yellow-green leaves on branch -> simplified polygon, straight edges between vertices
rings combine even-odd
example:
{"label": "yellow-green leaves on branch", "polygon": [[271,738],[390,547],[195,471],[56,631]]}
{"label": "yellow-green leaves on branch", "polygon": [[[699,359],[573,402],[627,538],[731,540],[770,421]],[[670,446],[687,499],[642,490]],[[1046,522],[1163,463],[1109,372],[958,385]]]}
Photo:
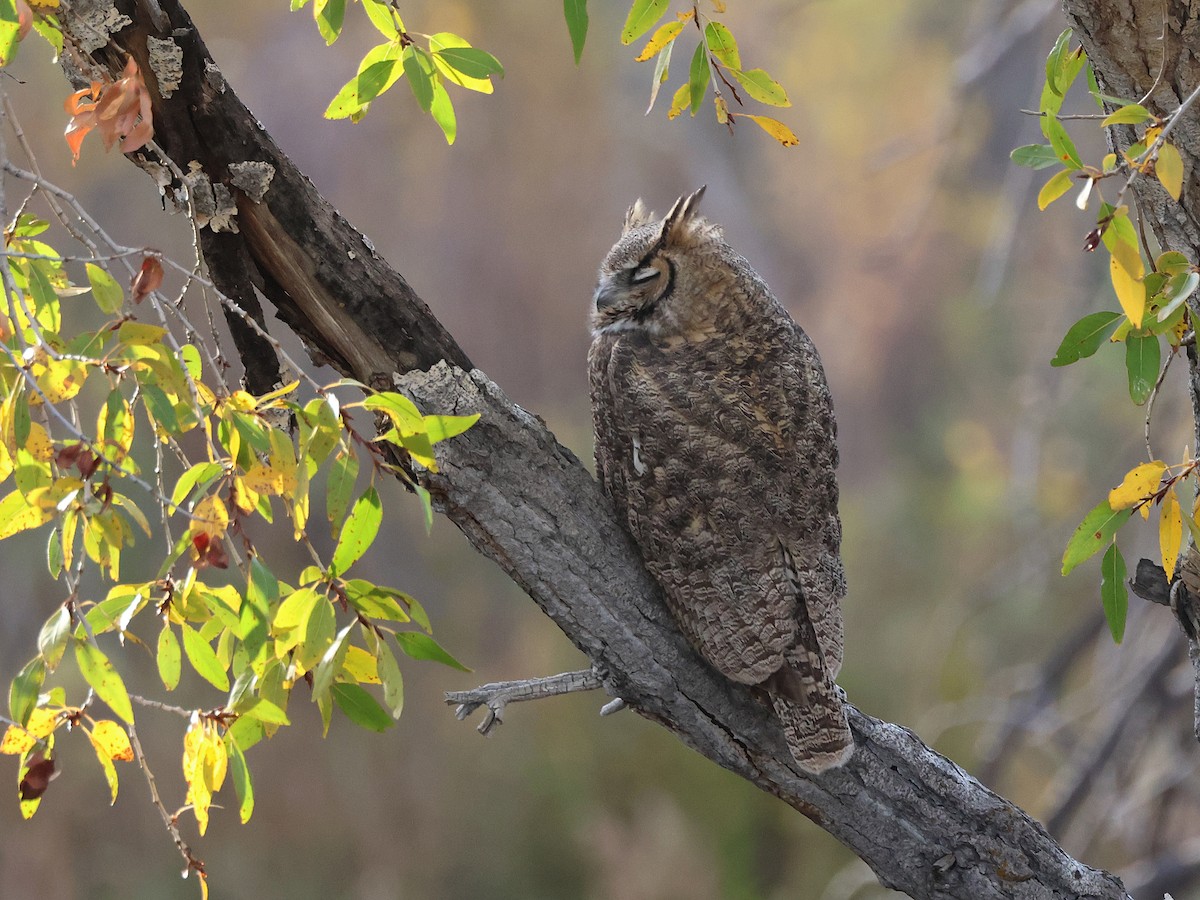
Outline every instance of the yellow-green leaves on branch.
{"label": "yellow-green leaves on branch", "polygon": [[403,24],[389,5],[372,0],[363,5],[376,28],[387,40],[368,51],[359,64],[357,74],[339,90],[325,111],[325,118],[359,121],[367,112],[372,101],[388,90],[402,77],[407,76],[413,94],[423,112],[428,113],[440,127],[447,142],[453,144],[457,131],[457,122],[452,102],[446,88],[447,81],[468,90],[489,94],[493,92],[492,75],[504,76],[503,67],[493,55],[474,47],[459,35],[443,32],[427,36],[427,47],[416,44],[417,36],[403,31]]}

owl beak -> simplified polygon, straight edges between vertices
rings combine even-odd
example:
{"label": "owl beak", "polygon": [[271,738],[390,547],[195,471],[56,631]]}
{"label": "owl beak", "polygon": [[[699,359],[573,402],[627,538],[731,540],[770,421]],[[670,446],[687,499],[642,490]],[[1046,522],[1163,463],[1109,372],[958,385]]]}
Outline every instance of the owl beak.
{"label": "owl beak", "polygon": [[620,302],[622,295],[622,291],[608,279],[600,282],[594,294],[594,303],[596,311],[601,311],[613,306]]}

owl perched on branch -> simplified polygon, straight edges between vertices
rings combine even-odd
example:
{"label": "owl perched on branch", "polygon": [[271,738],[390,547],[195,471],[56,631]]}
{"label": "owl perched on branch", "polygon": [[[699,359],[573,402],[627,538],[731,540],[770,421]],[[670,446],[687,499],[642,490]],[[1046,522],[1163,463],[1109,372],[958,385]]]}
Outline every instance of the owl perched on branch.
{"label": "owl perched on branch", "polygon": [[683,633],[707,661],[729,679],[765,690],[782,725],[789,749],[801,767],[815,773],[845,763],[854,748],[840,694],[834,683],[843,655],[842,599],[846,591],[839,547],[836,429],[829,390],[816,349],[749,265],[724,242],[721,229],[696,214],[703,187],[658,220],[638,201],[627,213],[622,236],[604,260],[594,298],[589,366],[598,476],[659,585]]}

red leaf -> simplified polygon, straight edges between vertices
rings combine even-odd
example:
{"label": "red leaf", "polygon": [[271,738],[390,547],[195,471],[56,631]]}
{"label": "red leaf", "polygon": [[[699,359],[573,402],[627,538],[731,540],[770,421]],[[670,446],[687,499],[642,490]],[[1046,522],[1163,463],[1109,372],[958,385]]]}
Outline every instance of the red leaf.
{"label": "red leaf", "polygon": [[134,303],[140,303],[147,295],[161,287],[164,273],[161,263],[155,256],[145,256],[139,271],[131,281],[131,298]]}
{"label": "red leaf", "polygon": [[20,782],[19,787],[21,800],[33,800],[42,796],[50,783],[57,775],[55,764],[52,758],[46,758],[43,753],[39,751],[30,758],[28,770]]}

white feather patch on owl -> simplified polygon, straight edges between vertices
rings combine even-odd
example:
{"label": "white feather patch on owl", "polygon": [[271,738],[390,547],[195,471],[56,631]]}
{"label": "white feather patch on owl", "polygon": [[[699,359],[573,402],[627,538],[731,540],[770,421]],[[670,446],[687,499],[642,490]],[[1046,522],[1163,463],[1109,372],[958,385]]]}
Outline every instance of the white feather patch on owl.
{"label": "white feather patch on owl", "polygon": [[632,465],[635,473],[639,476],[646,474],[648,468],[640,456],[641,446],[640,438],[634,437],[632,440]]}

